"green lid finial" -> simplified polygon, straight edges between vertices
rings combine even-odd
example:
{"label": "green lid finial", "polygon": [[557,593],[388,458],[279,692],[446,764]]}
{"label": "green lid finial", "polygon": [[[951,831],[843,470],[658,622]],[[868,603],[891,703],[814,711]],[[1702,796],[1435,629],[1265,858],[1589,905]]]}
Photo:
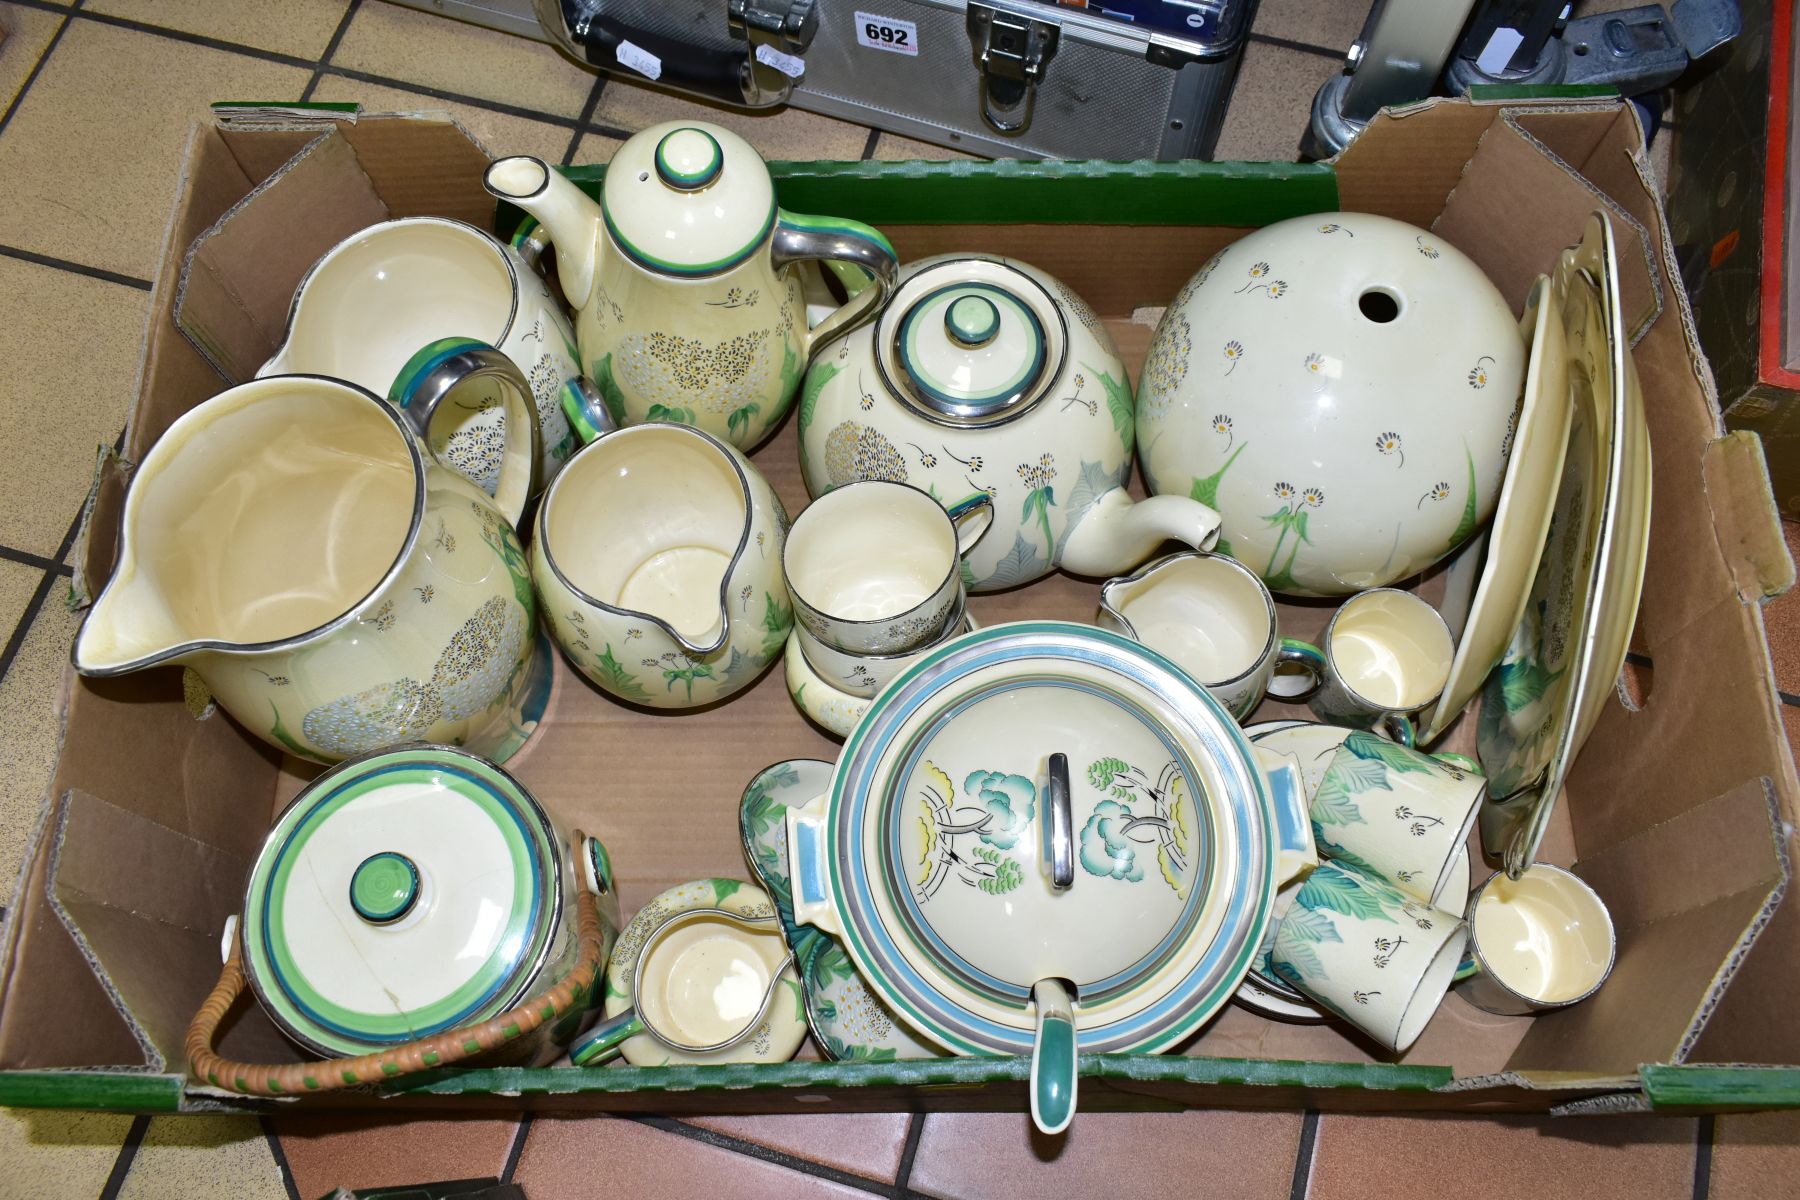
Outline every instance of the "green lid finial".
{"label": "green lid finial", "polygon": [[387,924],[399,919],[409,912],[417,900],[420,882],[418,870],[412,861],[403,855],[393,852],[379,852],[365,859],[354,871],[350,885],[350,900],[353,908],[362,919],[372,924]]}
{"label": "green lid finial", "polygon": [[722,169],[723,153],[718,141],[703,130],[686,127],[671,131],[659,141],[654,155],[657,174],[664,184],[681,191],[697,191],[714,182]]}
{"label": "green lid finial", "polygon": [[995,303],[983,296],[970,294],[960,297],[946,307],[944,320],[947,332],[957,343],[971,348],[985,345],[995,337],[999,328],[999,313]]}

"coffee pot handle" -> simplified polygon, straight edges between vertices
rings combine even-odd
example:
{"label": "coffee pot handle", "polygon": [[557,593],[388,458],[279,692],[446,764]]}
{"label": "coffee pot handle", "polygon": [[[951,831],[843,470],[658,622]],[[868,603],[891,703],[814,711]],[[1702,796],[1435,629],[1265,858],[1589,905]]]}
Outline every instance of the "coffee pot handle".
{"label": "coffee pot handle", "polygon": [[473,410],[491,404],[496,392],[506,414],[505,437],[492,496],[510,525],[518,526],[528,499],[536,491],[540,438],[538,416],[528,381],[508,356],[492,346],[476,339],[453,337],[430,342],[411,357],[399,373],[389,391],[388,400],[400,410],[440,464],[457,471],[434,448],[430,433],[436,413],[448,401]]}
{"label": "coffee pot handle", "polygon": [[808,361],[827,343],[877,317],[896,285],[899,267],[897,255],[885,236],[871,226],[847,219],[791,213],[780,209],[774,232],[772,263],[777,270],[794,263],[811,260],[823,261],[842,278],[847,274],[842,268],[852,267],[869,282],[860,288],[853,287],[851,298],[809,331],[805,357]]}

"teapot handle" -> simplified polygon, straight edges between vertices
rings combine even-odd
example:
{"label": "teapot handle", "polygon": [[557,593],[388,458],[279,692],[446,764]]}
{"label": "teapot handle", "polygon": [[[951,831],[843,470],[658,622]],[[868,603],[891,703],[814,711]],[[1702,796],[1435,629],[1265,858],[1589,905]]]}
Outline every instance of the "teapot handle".
{"label": "teapot handle", "polygon": [[539,422],[529,383],[509,357],[484,341],[453,336],[429,343],[412,356],[398,374],[387,397],[402,413],[441,464],[454,470],[432,447],[430,432],[437,410],[464,386],[483,379],[492,381],[506,410],[506,435],[492,497],[510,525],[518,526],[527,501],[536,489],[540,439]]}
{"label": "teapot handle", "polygon": [[897,254],[884,235],[869,225],[846,219],[798,214],[778,209],[771,259],[777,270],[799,261],[818,260],[834,266],[842,264],[857,268],[870,282],[853,293],[848,301],[811,329],[807,337],[805,358],[808,362],[825,344],[877,317],[896,285],[899,267]]}

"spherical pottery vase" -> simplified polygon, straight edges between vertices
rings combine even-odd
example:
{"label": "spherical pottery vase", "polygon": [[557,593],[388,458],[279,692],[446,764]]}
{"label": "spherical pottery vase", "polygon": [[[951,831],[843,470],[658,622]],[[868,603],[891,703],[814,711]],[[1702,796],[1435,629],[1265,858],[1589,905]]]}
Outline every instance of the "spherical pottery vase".
{"label": "spherical pottery vase", "polygon": [[1158,326],[1141,374],[1136,422],[1141,465],[1152,493],[1194,497],[1223,514],[1221,549],[1248,564],[1275,591],[1291,595],[1340,596],[1410,577],[1454,551],[1488,519],[1496,504],[1522,389],[1527,347],[1509,305],[1477,265],[1440,237],[1414,226],[1369,214],[1331,213],[1279,221],[1222,249],[1181,289]]}

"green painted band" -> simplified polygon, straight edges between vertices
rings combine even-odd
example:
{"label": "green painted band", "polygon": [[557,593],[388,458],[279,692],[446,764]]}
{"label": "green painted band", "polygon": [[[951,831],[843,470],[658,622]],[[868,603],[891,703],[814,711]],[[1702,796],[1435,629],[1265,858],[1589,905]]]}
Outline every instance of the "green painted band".
{"label": "green painted band", "polygon": [[415,395],[420,382],[445,361],[470,349],[493,349],[489,344],[478,339],[463,337],[447,337],[427,344],[412,355],[397,374],[388,394],[389,401],[402,409],[407,408]]}
{"label": "green painted band", "polygon": [[601,203],[604,226],[613,241],[627,257],[641,266],[659,273],[683,277],[699,277],[719,274],[742,263],[764,244],[776,224],[777,208],[772,197],[767,215],[758,232],[742,246],[710,262],[689,264],[661,258],[634,244],[618,228],[602,197]]}
{"label": "green painted band", "polygon": [[350,902],[357,915],[371,924],[389,924],[410,912],[420,895],[420,877],[416,865],[406,855],[384,850],[365,858],[353,872],[350,884]]}
{"label": "green painted band", "polygon": [[1042,1021],[1034,1057],[1034,1087],[1033,1112],[1047,1128],[1059,1129],[1071,1119],[1074,1100],[1077,1062],[1074,1025],[1060,1016],[1050,1016]]}
{"label": "green painted band", "polygon": [[870,225],[853,219],[791,212],[781,208],[778,212],[780,227],[803,232],[820,233],[834,233],[872,243],[890,257],[898,257],[891,242],[877,229]]}
{"label": "green painted band", "polygon": [[[683,191],[699,190],[713,182],[721,172],[723,164],[723,152],[717,140],[703,130],[693,127],[682,127],[665,135],[655,148],[654,159],[659,179],[667,185]],[[683,171],[668,159],[667,151],[670,141],[684,134],[696,134],[705,140],[709,151],[695,170]]]}

